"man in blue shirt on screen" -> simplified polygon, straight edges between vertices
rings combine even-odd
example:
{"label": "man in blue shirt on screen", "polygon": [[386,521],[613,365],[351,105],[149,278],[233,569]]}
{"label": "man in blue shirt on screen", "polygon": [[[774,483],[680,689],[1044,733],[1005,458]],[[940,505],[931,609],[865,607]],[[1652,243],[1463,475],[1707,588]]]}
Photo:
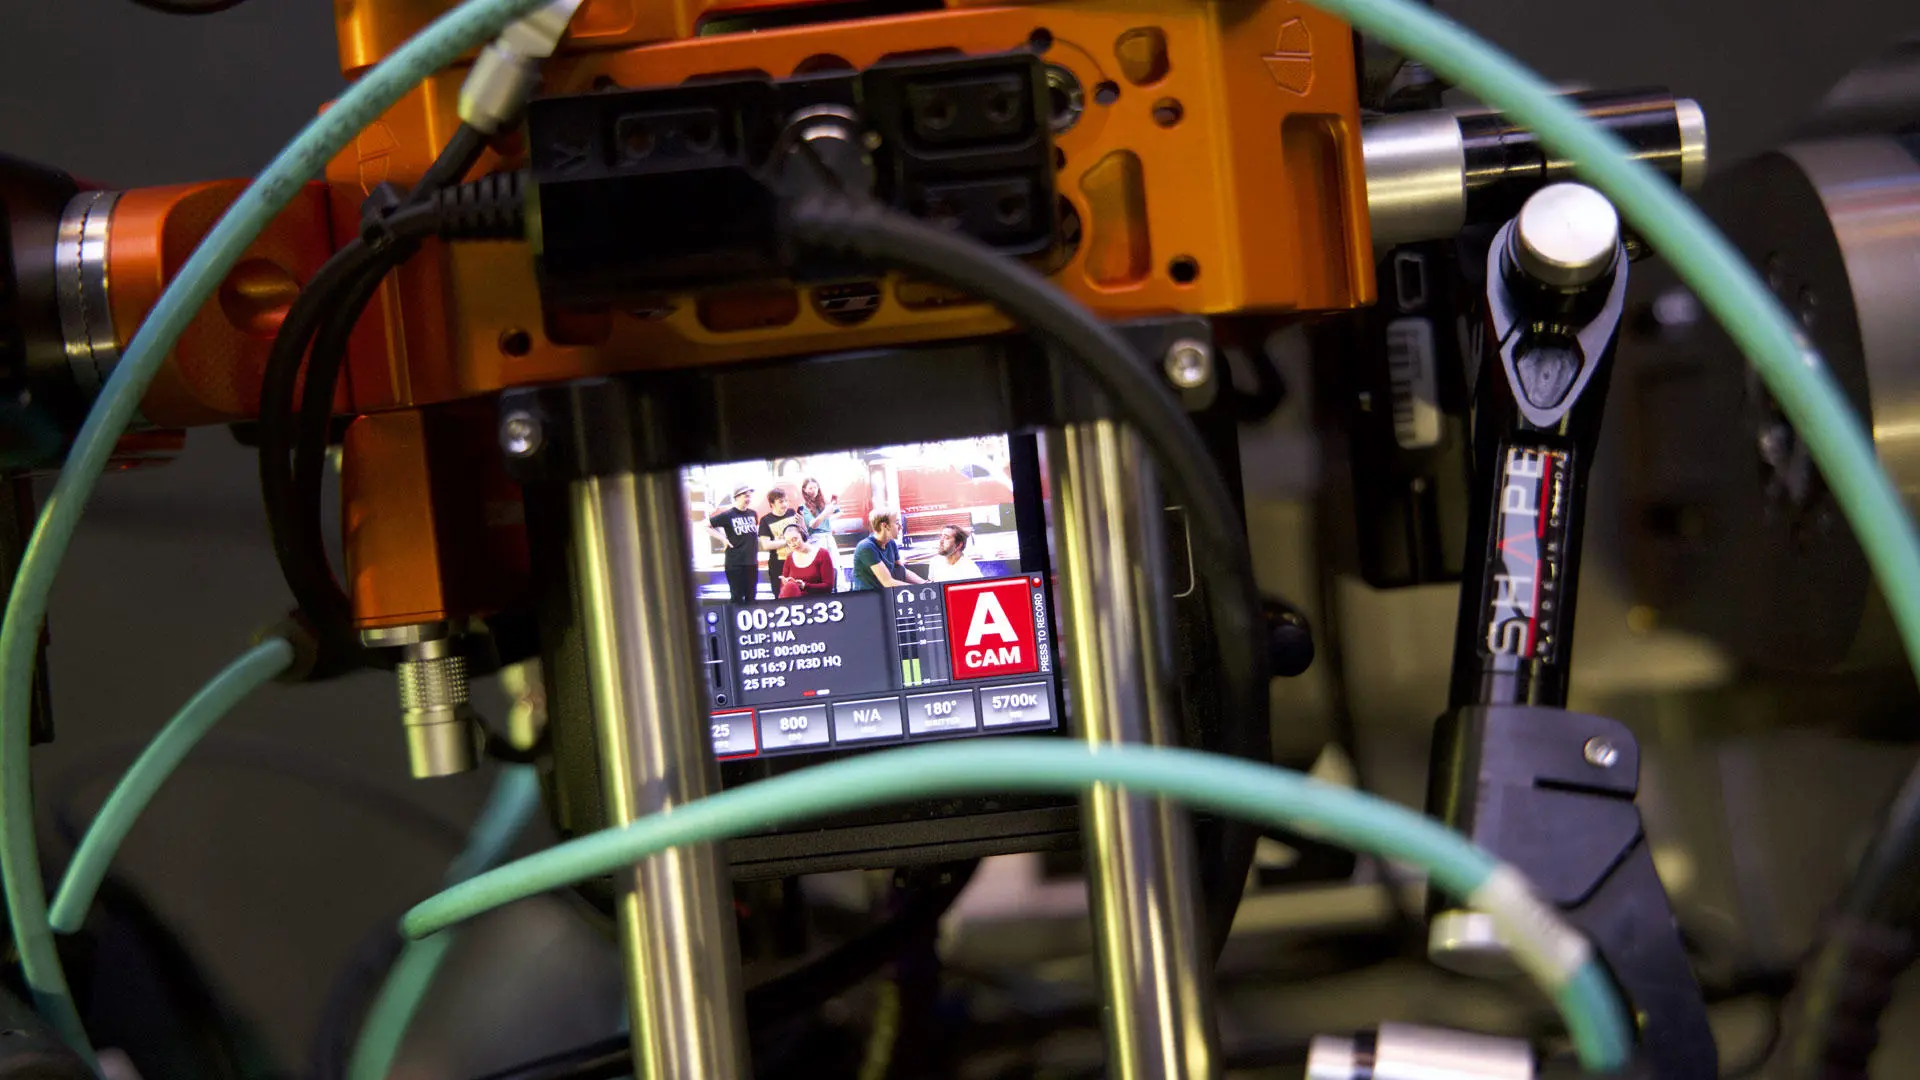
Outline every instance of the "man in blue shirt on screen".
{"label": "man in blue shirt on screen", "polygon": [[897,511],[877,508],[869,513],[870,534],[856,545],[853,563],[853,589],[858,590],[871,590],[910,584],[925,584],[924,579],[901,565],[898,538],[900,534],[900,518]]}

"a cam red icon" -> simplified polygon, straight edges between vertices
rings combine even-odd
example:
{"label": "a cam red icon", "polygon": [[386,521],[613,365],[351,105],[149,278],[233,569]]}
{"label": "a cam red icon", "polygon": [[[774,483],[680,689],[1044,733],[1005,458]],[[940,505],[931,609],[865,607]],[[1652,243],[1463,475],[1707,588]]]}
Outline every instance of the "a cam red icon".
{"label": "a cam red icon", "polygon": [[953,674],[956,680],[1035,672],[1039,667],[1032,588],[1025,577],[949,586],[946,591],[947,623]]}

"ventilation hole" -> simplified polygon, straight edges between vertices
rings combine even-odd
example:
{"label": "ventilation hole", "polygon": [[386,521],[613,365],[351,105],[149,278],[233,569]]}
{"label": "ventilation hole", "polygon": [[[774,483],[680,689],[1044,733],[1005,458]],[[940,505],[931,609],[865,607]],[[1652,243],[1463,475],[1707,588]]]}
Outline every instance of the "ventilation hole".
{"label": "ventilation hole", "polygon": [[1053,45],[1053,36],[1047,28],[1041,27],[1034,30],[1029,37],[1029,47],[1036,53],[1046,53]]}
{"label": "ventilation hole", "polygon": [[1096,85],[1094,93],[1094,101],[1103,106],[1109,106],[1116,102],[1120,93],[1118,85],[1111,81],[1104,81]]}
{"label": "ventilation hole", "polygon": [[1168,268],[1169,275],[1176,284],[1185,285],[1193,283],[1199,275],[1200,270],[1198,262],[1193,257],[1181,255],[1174,258],[1170,261]]}
{"label": "ventilation hole", "polygon": [[499,350],[505,355],[511,357],[523,357],[529,354],[532,348],[532,336],[527,330],[519,328],[511,328],[502,332],[498,341]]}
{"label": "ventilation hole", "polygon": [[1132,84],[1138,86],[1152,85],[1164,79],[1171,70],[1166,36],[1159,27],[1143,27],[1127,31],[1118,38],[1115,45],[1115,53],[1123,76]]}
{"label": "ventilation hole", "polygon": [[1104,156],[1085,170],[1079,181],[1085,205],[1083,269],[1091,283],[1112,288],[1144,280],[1151,272],[1152,260],[1146,208],[1144,170],[1137,154],[1119,149]]}
{"label": "ventilation hole", "polygon": [[1157,125],[1163,128],[1170,128],[1178,124],[1183,117],[1184,113],[1183,107],[1177,99],[1169,98],[1163,98],[1155,103],[1152,109],[1152,118]]}

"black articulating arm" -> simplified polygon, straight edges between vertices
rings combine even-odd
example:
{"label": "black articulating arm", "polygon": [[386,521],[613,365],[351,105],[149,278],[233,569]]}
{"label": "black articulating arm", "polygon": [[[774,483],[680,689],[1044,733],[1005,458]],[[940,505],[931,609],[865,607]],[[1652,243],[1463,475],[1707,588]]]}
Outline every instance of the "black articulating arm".
{"label": "black articulating arm", "polygon": [[[1577,184],[1541,188],[1495,238],[1489,253],[1484,340],[1473,393],[1471,504],[1449,711],[1436,728],[1429,793],[1429,811],[1521,871],[1589,937],[1638,1020],[1641,1066],[1648,1076],[1678,1080],[1716,1076],[1716,1050],[1702,1000],[1635,807],[1640,753],[1629,731],[1613,720],[1566,711],[1586,484],[1596,448],[1629,267],[1617,216],[1601,195]],[[1429,945],[1436,961],[1455,967],[1476,968],[1501,950],[1477,932],[1474,913],[1440,912]]]}

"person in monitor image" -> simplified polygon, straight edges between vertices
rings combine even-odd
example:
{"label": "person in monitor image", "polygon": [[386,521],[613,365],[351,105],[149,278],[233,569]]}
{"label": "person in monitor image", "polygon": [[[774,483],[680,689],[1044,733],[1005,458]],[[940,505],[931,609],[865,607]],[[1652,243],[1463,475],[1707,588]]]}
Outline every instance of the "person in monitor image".
{"label": "person in monitor image", "polygon": [[934,583],[982,579],[985,575],[975,560],[966,553],[972,534],[965,526],[950,524],[942,529],[938,543],[937,554],[926,564],[926,579]]}
{"label": "person in monitor image", "polygon": [[783,531],[783,539],[787,552],[784,563],[784,575],[780,580],[778,595],[781,599],[834,592],[838,583],[830,545],[815,543],[801,524],[793,522],[786,525]]}
{"label": "person in monitor image", "polygon": [[800,504],[797,509],[802,523],[810,538],[817,543],[832,543],[832,522],[839,509],[839,495],[827,496],[818,480],[813,477],[806,477],[800,485]]}
{"label": "person in monitor image", "polygon": [[707,517],[708,530],[726,545],[724,569],[732,603],[749,603],[755,598],[760,546],[759,520],[749,505],[754,491],[751,485],[742,484],[732,492],[732,506]]}
{"label": "person in monitor image", "polygon": [[760,548],[769,552],[767,563],[768,582],[772,594],[777,597],[781,594],[785,556],[788,546],[782,537],[788,524],[799,524],[800,518],[798,511],[788,507],[786,490],[776,487],[768,491],[767,500],[770,511],[759,519]]}
{"label": "person in monitor image", "polygon": [[901,527],[899,511],[877,507],[868,514],[870,534],[861,540],[855,549],[853,565],[853,589],[858,590],[871,590],[911,584],[924,584],[926,580],[902,566],[898,539]]}

